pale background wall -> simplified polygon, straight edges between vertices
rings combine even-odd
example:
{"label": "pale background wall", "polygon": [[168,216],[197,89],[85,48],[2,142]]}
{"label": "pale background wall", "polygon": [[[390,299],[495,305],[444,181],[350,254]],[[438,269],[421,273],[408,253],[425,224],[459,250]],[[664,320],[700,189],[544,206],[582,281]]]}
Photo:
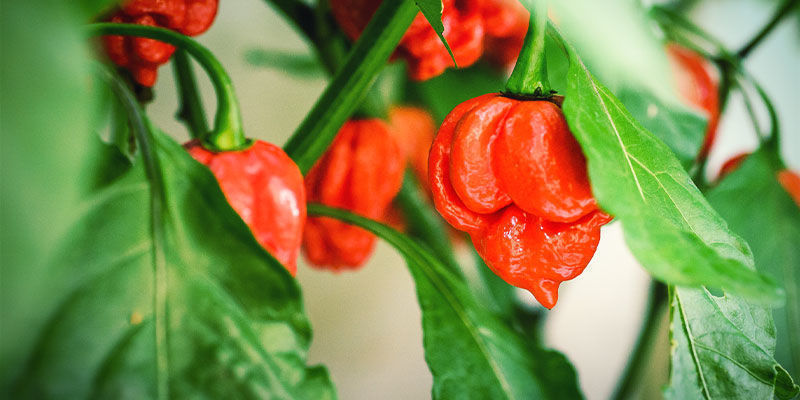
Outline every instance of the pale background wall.
{"label": "pale background wall", "polygon": [[[412,281],[400,257],[386,244],[380,242],[372,259],[359,272],[335,274],[311,269],[301,260],[298,274],[315,334],[310,354],[311,362],[327,364],[342,399],[424,399],[430,397],[431,376],[424,362],[421,340],[420,316]],[[645,301],[648,278],[624,246],[620,226],[613,224],[605,228],[599,250],[589,267],[580,277],[563,285],[558,306],[551,313],[546,330],[549,345],[566,353],[578,370],[582,388],[588,399],[606,399],[611,392],[635,339]],[[244,62],[244,53],[251,48],[274,49],[310,53],[305,44],[262,0],[222,0],[218,19],[211,30],[199,39],[219,57],[231,75],[239,97],[248,136],[282,144],[297,126],[325,86],[324,79],[299,79],[279,71],[253,67]],[[800,169],[800,78],[797,18],[779,27],[749,59],[747,65],[775,101],[781,118],[787,161],[796,169]],[[771,2],[725,0],[707,2],[693,17],[731,46],[737,47],[754,33],[771,12]],[[732,154],[755,146],[749,121],[740,102],[735,100],[721,122],[719,144],[710,159],[714,170]],[[170,67],[162,67],[160,80],[156,88],[157,99],[147,111],[163,129],[182,141],[187,139],[185,129],[172,119],[177,105]],[[213,89],[203,80],[202,85],[209,111],[214,109]],[[654,374],[663,378],[664,370],[654,366]],[[520,293],[523,298],[531,300],[530,294]]]}

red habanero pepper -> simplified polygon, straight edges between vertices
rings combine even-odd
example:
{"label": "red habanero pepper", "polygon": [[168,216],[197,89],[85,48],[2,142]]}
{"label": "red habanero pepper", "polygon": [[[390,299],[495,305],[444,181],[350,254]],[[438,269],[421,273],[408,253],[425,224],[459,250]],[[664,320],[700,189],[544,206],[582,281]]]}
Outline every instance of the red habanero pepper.
{"label": "red habanero pepper", "polygon": [[[130,23],[167,28],[189,36],[196,36],[206,31],[212,23],[217,13],[218,0],[129,0],[121,5],[120,9],[111,16],[110,22],[121,23]],[[152,39],[128,36],[109,35],[104,37],[104,45],[109,58],[116,64],[129,70],[136,82],[144,86],[154,86],[157,76],[157,70],[160,65],[168,62],[175,49],[172,45]]]}
{"label": "red habanero pepper", "polygon": [[[410,78],[417,80],[425,80],[439,75],[447,68],[453,66],[453,61],[438,36],[423,15],[419,12],[401,40],[395,54],[405,59],[408,64]],[[478,9],[472,1],[444,0],[442,13],[443,33],[459,66],[463,67],[471,65],[479,58],[483,50],[484,23]],[[354,40],[358,38],[381,3],[381,0],[331,0],[332,13],[345,34]]]}
{"label": "red habanero pepper", "polygon": [[484,19],[485,32],[484,43],[486,58],[493,63],[505,67],[511,67],[516,60],[522,48],[525,36],[527,32],[530,14],[518,0],[480,0],[480,11]]}
{"label": "red habanero pepper", "polygon": [[389,122],[391,126],[391,130],[409,166],[423,186],[427,188],[428,155],[436,129],[433,117],[424,109],[411,106],[392,106],[389,111]]}
{"label": "red habanero pepper", "polygon": [[705,138],[697,158],[703,159],[707,156],[715,140],[717,127],[719,120],[718,82],[711,74],[708,64],[700,55],[693,51],[675,44],[671,44],[666,47],[672,62],[679,92],[690,103],[706,112],[708,121]]}
{"label": "red habanero pepper", "polygon": [[292,275],[296,275],[296,261],[302,238],[302,232],[306,219],[306,197],[302,174],[297,166],[280,147],[263,141],[256,141],[247,149],[238,151],[212,152],[202,147],[199,141],[195,140],[184,145],[188,152],[199,162],[209,167],[217,179],[221,188],[232,207],[250,228],[258,242],[289,270]]}
{"label": "red habanero pepper", "polygon": [[[309,201],[346,209],[371,219],[382,219],[402,183],[404,163],[402,155],[388,124],[379,119],[353,119],[345,123],[328,150],[309,171],[305,180]],[[376,236],[362,229],[328,217],[312,217],[307,220],[303,235],[303,252],[312,265],[338,270],[355,268],[363,264],[372,252]]]}
{"label": "red habanero pepper", "polygon": [[467,101],[456,107],[445,119],[433,143],[429,158],[429,182],[437,210],[454,227],[469,234],[478,252],[496,274],[512,285],[529,290],[544,307],[551,308],[556,304],[559,284],[580,274],[593,256],[599,241],[601,227],[612,219],[600,210],[591,192],[586,170],[586,163],[580,147],[570,132],[560,107],[549,101],[518,100],[495,94],[488,94]]}

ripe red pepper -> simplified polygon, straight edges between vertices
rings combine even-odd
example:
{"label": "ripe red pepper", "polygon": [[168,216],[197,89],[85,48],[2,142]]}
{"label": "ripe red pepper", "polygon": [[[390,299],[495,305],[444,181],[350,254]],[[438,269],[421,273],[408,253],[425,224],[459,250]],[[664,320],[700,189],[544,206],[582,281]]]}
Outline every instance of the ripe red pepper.
{"label": "ripe red pepper", "polygon": [[392,132],[409,166],[420,182],[427,187],[428,155],[436,129],[435,123],[432,116],[424,109],[411,106],[394,106],[389,109],[389,120]]}
{"label": "ripe red pepper", "polygon": [[478,252],[496,274],[512,285],[529,290],[544,307],[551,308],[556,304],[559,284],[580,274],[594,254],[600,237],[600,227],[612,219],[599,209],[592,194],[587,175],[585,159],[578,144],[570,132],[559,106],[549,101],[518,100],[495,94],[487,94],[460,104],[445,119],[433,143],[429,158],[429,180],[436,208],[452,226],[469,234]]}
{"label": "ripe red pepper", "polygon": [[493,63],[505,67],[511,67],[516,60],[522,48],[525,36],[527,32],[530,14],[518,0],[480,0],[480,11],[484,19],[485,33],[484,43],[486,58]]}
{"label": "ripe red pepper", "polygon": [[[443,0],[442,20],[444,28],[443,34],[447,41],[459,66],[463,67],[471,65],[479,58],[483,50],[484,23],[476,1]],[[408,62],[409,76],[416,80],[425,80],[440,75],[445,69],[454,65],[451,57],[435,32],[420,12],[414,20],[402,39],[394,55],[404,58]],[[379,6],[381,0],[330,0],[333,15],[344,32],[353,40],[358,38]]]}
{"label": "ripe red pepper", "polygon": [[306,196],[302,173],[297,166],[280,147],[258,140],[245,150],[214,153],[204,148],[199,141],[195,140],[183,145],[196,160],[209,167],[216,177],[222,190],[232,207],[250,228],[258,242],[289,270],[292,275],[296,275],[296,261],[301,243],[303,227],[306,221]]}
{"label": "ripe red pepper", "polygon": [[708,118],[708,122],[704,141],[698,155],[698,159],[704,159],[708,154],[714,142],[719,118],[718,82],[716,78],[712,77],[711,69],[706,61],[698,53],[675,44],[671,44],[666,47],[673,65],[679,92],[684,98],[693,105],[705,111]]}
{"label": "ripe red pepper", "polygon": [[[306,176],[306,185],[309,201],[346,209],[371,219],[382,219],[402,183],[404,163],[403,157],[388,124],[378,119],[353,119],[344,124],[330,148],[311,169]],[[305,255],[313,265],[338,270],[357,267],[363,264],[372,252],[375,241],[374,235],[360,228],[327,217],[313,217],[308,219],[303,234],[303,247]]]}
{"label": "ripe red pepper", "polygon": [[[212,23],[217,13],[218,0],[129,0],[122,5],[119,10],[111,16],[110,21],[117,23],[130,23],[168,28],[189,36],[196,36],[206,31]],[[172,45],[152,39],[136,37],[111,35],[104,37],[104,45],[110,59],[116,64],[129,70],[135,81],[144,86],[154,86],[157,76],[157,68],[162,64],[168,62],[175,49]]]}

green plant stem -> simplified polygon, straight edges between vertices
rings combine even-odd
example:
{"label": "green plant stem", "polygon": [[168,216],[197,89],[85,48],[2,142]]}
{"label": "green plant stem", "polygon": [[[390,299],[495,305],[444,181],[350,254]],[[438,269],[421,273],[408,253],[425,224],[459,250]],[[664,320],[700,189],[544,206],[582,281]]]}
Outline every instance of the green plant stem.
{"label": "green plant stem", "polygon": [[613,395],[611,398],[615,400],[622,400],[630,397],[632,391],[635,387],[634,384],[642,371],[646,369],[645,363],[650,349],[658,332],[658,320],[661,316],[667,303],[667,287],[663,283],[656,281],[652,281],[650,289],[650,295],[640,333],[631,355]]}
{"label": "green plant stem", "polygon": [[204,135],[203,140],[204,145],[215,151],[237,150],[245,147],[249,144],[243,132],[241,119],[238,104],[230,78],[220,63],[209,50],[189,37],[167,29],[149,26],[131,24],[97,23],[88,26],[89,34],[94,35],[119,35],[145,37],[165,42],[184,49],[195,58],[208,74],[215,88],[217,99],[217,108],[213,130]]}
{"label": "green plant stem", "polygon": [[418,9],[412,0],[384,0],[350,53],[345,63],[327,87],[312,109],[283,148],[297,164],[302,172],[306,173],[332,142],[340,127],[359,105],[371,85],[417,14]]}
{"label": "green plant stem", "polygon": [[[740,70],[739,73],[742,79],[750,83],[756,91],[767,111],[770,124],[770,128],[766,138],[762,143],[765,146],[777,151],[780,149],[781,135],[780,130],[780,126],[777,112],[770,98],[766,93],[762,86],[750,75],[745,70]],[[754,124],[758,124],[754,113],[750,115],[753,120]],[[741,84],[739,85],[745,97],[744,90]]]}
{"label": "green plant stem", "polygon": [[[684,30],[694,36],[693,40],[684,36],[674,29],[666,29],[667,35],[673,40],[697,52],[706,58],[712,60],[720,71],[721,79],[718,91],[719,105],[719,114],[723,113],[729,101],[731,91],[738,88],[741,92],[745,99],[745,105],[752,121],[759,141],[764,146],[779,152],[780,146],[780,132],[777,113],[771,100],[762,87],[743,67],[741,60],[767,36],[789,10],[796,6],[799,0],[790,0],[784,2],[775,15],[759,33],[743,49],[736,53],[732,53],[717,39],[690,21],[668,9],[656,6],[652,8],[650,14],[665,26],[671,24]],[[768,135],[763,133],[757,120],[752,102],[745,88],[745,83],[750,84],[756,91],[768,113],[770,121],[770,129]],[[708,160],[707,157],[698,160],[691,168],[691,175],[699,189],[703,190],[709,187],[703,176]],[[702,40],[713,47],[713,53],[696,44],[694,40]]]}
{"label": "green plant stem", "polygon": [[186,125],[191,135],[195,139],[199,139],[209,130],[205,114],[202,103],[201,93],[199,91],[192,66],[189,58],[184,49],[177,49],[173,56],[173,63],[177,84],[179,91],[179,99],[180,105],[176,116]]}
{"label": "green plant stem", "polygon": [[545,47],[545,41],[547,26],[547,5],[546,0],[534,0],[534,9],[531,14],[529,26],[522,49],[511,75],[508,80],[504,92],[511,95],[526,97],[541,98],[548,97],[552,91],[549,85],[546,70]]}
{"label": "green plant stem", "polygon": [[439,217],[432,209],[420,190],[419,182],[410,170],[406,170],[404,181],[400,191],[394,201],[402,212],[406,220],[408,235],[416,239],[432,250],[436,256],[458,276],[462,275],[459,265],[455,259],[448,235],[444,225]]}
{"label": "green plant stem", "polygon": [[763,39],[769,35],[772,31],[793,8],[800,4],[800,0],[784,0],[772,17],[753,38],[736,53],[739,59],[744,59],[761,43]]}

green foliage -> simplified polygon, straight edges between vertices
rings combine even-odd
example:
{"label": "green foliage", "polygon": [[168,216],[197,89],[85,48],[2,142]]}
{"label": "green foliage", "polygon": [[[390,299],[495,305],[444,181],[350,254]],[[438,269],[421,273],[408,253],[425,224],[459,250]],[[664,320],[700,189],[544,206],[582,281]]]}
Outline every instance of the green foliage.
{"label": "green foliage", "polygon": [[475,299],[462,279],[455,275],[435,257],[411,239],[384,225],[342,210],[316,205],[309,205],[309,214],[333,217],[364,228],[386,240],[402,254],[408,265],[417,286],[417,294],[422,311],[423,335],[426,360],[434,378],[433,397],[437,399],[568,399],[583,398],[578,389],[574,369],[560,353],[543,349],[537,343],[529,343]]}
{"label": "green foliage", "polygon": [[41,324],[46,316],[40,310],[54,302],[49,296],[41,295],[48,292],[46,261],[76,215],[84,182],[80,172],[91,157],[89,150],[91,115],[96,103],[89,87],[89,54],[84,38],[76,28],[86,17],[82,11],[92,11],[88,4],[79,11],[70,1],[4,1],[0,15],[0,52],[3,56],[0,71],[0,150],[2,191],[0,195],[0,277],[0,326],[2,330],[0,345],[0,387],[5,387],[35,339],[29,332]]}
{"label": "green foliage", "polygon": [[312,109],[284,147],[285,151],[298,165],[303,173],[307,172],[318,158],[322,155],[332,141],[342,125],[359,106],[365,95],[418,12],[417,6],[407,0],[385,0],[381,5],[350,52],[344,65],[338,71]]}
{"label": "green foliage", "polygon": [[506,77],[485,63],[480,62],[470,67],[462,69],[449,69],[439,76],[422,82],[409,82],[408,89],[412,96],[412,100],[423,102],[431,111],[437,121],[442,121],[455,106],[469,99],[488,93],[502,91]]}
{"label": "green foliage", "polygon": [[293,277],[258,244],[245,224],[228,204],[210,171],[193,160],[183,148],[161,133],[156,133],[148,155],[148,144],[140,142],[143,156],[117,179],[92,193],[83,207],[83,215],[70,232],[68,242],[61,247],[47,272],[54,283],[52,296],[58,300],[46,325],[37,333],[38,343],[14,391],[21,397],[78,398],[208,397],[252,397],[328,399],[336,398],[326,371],[320,367],[306,369],[305,360],[311,333],[300,299],[300,291]]}
{"label": "green foliage", "polygon": [[731,228],[747,240],[753,251],[757,268],[777,278],[787,294],[787,305],[773,310],[777,335],[775,359],[786,368],[796,380],[800,379],[800,299],[800,251],[796,241],[800,236],[800,210],[776,179],[776,175],[782,167],[776,154],[766,149],[762,149],[747,157],[743,164],[708,193],[708,200],[728,222]]}
{"label": "green foliage", "polygon": [[[618,97],[634,118],[669,147],[684,167],[688,167],[695,159],[704,137],[706,118],[686,106],[677,96],[675,83],[670,72],[664,43],[657,37],[642,8],[634,2],[623,0],[608,0],[601,2],[586,0],[576,0],[567,2],[551,2],[559,16],[559,25],[565,36],[575,47],[590,71],[594,74]],[[614,18],[584,18],[592,14],[614,15]]]}
{"label": "green foliage", "polygon": [[671,304],[671,340],[672,344],[671,375],[669,387],[664,391],[667,399],[766,399],[776,397],[780,399],[790,399],[797,395],[798,389],[789,375],[773,358],[775,347],[775,330],[769,309],[751,304],[740,297],[725,295],[721,297],[716,296],[704,288],[690,288],[678,287],[673,290]]}
{"label": "green foliage", "polygon": [[444,36],[444,26],[442,21],[443,5],[442,0],[414,0],[417,6],[436,33],[450,55],[454,64],[457,64],[456,60],[448,43]]}
{"label": "green foliage", "polygon": [[316,78],[324,76],[324,69],[319,60],[310,54],[306,55],[272,49],[250,49],[245,54],[246,61],[253,66],[270,68],[282,72],[301,77]]}
{"label": "green foliage", "polygon": [[581,144],[586,157],[594,194],[603,208],[621,221],[627,243],[636,257],[651,274],[666,282],[678,285],[715,287],[765,303],[779,304],[783,294],[773,280],[758,273],[753,268],[753,257],[745,241],[728,230],[726,223],[711,207],[693,183],[671,151],[657,138],[636,121],[616,97],[593,77],[574,50],[569,47],[570,65],[567,78],[568,87],[563,109],[573,133]]}

